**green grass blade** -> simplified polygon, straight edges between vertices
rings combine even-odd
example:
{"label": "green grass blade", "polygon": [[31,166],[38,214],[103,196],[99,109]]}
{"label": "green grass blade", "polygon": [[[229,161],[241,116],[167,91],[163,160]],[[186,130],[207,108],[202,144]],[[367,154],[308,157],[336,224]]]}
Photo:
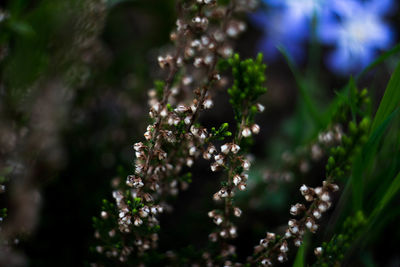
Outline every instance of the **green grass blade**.
{"label": "green grass blade", "polygon": [[399,52],[400,52],[400,43],[398,44],[388,51],[384,53],[369,65],[360,73],[357,75],[355,79],[358,80],[366,73],[382,63],[393,55]]}
{"label": "green grass blade", "polygon": [[303,243],[298,250],[296,257],[293,264],[293,267],[304,267],[305,265],[305,254],[308,241],[308,238],[305,238],[303,242]]}
{"label": "green grass blade", "polygon": [[379,215],[390,201],[396,195],[400,189],[400,171],[388,188],[386,192],[381,199],[378,204],[373,211],[369,219],[371,223],[377,218],[379,217]]}
{"label": "green grass blade", "polygon": [[371,132],[374,132],[382,123],[396,108],[400,106],[400,62],[396,68],[390,79],[389,83],[385,91],[385,93],[381,101],[372,125]]}
{"label": "green grass blade", "polygon": [[355,211],[362,209],[363,199],[364,185],[365,181],[362,179],[365,173],[369,166],[372,166],[371,162],[376,155],[378,148],[380,142],[393,119],[397,116],[399,112],[399,108],[396,108],[377,128],[370,136],[367,142],[363,147],[362,151],[355,160],[351,178],[353,198],[353,206]]}

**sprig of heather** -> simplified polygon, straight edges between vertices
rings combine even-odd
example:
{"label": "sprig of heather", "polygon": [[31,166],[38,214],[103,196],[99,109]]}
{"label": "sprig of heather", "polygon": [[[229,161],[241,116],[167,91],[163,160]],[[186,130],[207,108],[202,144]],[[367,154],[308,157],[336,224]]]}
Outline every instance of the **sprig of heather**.
{"label": "sprig of heather", "polygon": [[[184,166],[191,167],[198,156],[211,152],[207,146],[208,142],[223,135],[228,133],[224,130],[208,133],[207,129],[198,124],[197,120],[202,111],[213,106],[211,89],[224,84],[223,80],[217,70],[218,59],[230,57],[233,51],[230,39],[237,37],[239,33],[245,30],[245,24],[233,16],[240,12],[246,11],[254,6],[255,0],[231,0],[226,6],[217,4],[215,0],[198,0],[196,1],[182,1],[177,4],[178,10],[177,28],[171,34],[171,39],[175,44],[172,52],[158,58],[161,69],[169,71],[165,81],[158,81],[154,89],[149,91],[150,116],[152,121],[144,135],[146,141],[134,144],[134,149],[136,154],[135,173],[127,177],[126,183],[127,187],[123,186],[113,192],[113,196],[116,201],[119,232],[123,235],[118,249],[113,249],[110,257],[115,257],[122,262],[127,260],[129,255],[134,251],[140,255],[149,249],[157,246],[158,236],[156,232],[159,227],[157,215],[162,212],[167,205],[163,203],[167,196],[177,194],[179,183],[183,189],[187,187],[190,177],[190,173],[180,175]],[[106,248],[116,240],[95,248],[99,252],[107,254]],[[103,210],[107,215],[102,218],[109,221],[108,213],[115,214],[112,210],[107,211]],[[97,238],[105,239],[100,233]]]}
{"label": "sprig of heather", "polygon": [[[222,209],[214,209],[207,214],[211,217],[218,228],[209,235],[211,242],[220,242],[220,250],[217,258],[223,260],[225,266],[230,266],[232,263],[227,259],[235,253],[235,247],[227,242],[230,239],[237,237],[237,229],[233,221],[233,217],[240,217],[242,212],[240,208],[234,205],[234,196],[237,190],[242,191],[246,189],[246,184],[248,177],[247,172],[250,167],[250,163],[246,156],[249,141],[253,134],[258,134],[261,128],[254,123],[255,115],[265,108],[255,101],[268,90],[264,87],[266,66],[262,62],[262,56],[260,53],[256,60],[249,59],[241,61],[237,53],[229,61],[232,71],[234,80],[233,85],[228,91],[233,109],[237,126],[232,141],[222,145],[218,154],[214,156],[214,161],[211,165],[212,171],[223,170],[226,176],[219,191],[214,194],[213,199],[218,202],[223,201],[224,205]],[[213,259],[208,258],[208,264],[212,263]]]}
{"label": "sprig of heather", "polygon": [[[306,185],[300,186],[300,191],[308,204],[298,203],[290,207],[290,215],[298,217],[288,220],[288,227],[283,235],[278,235],[268,232],[265,238],[260,240],[260,244],[255,247],[253,256],[248,261],[265,266],[271,266],[276,262],[281,263],[287,261],[290,244],[292,240],[295,247],[300,247],[303,241],[304,236],[307,231],[316,233],[319,228],[317,221],[321,219],[322,215],[332,206],[333,193],[339,190],[339,186],[333,182],[343,179],[350,172],[354,156],[359,152],[362,145],[366,142],[370,124],[368,116],[362,113],[364,117],[361,117],[360,122],[350,121],[344,132],[340,134],[340,143],[336,146],[330,149],[326,167],[326,178],[320,187],[313,188]],[[346,112],[349,117],[350,110],[343,104],[338,110],[334,117],[343,119]],[[357,102],[360,110],[363,105],[370,103],[366,93],[365,89],[362,92],[357,94],[363,101]],[[324,139],[332,134],[319,135]],[[337,120],[341,122],[344,120]]]}
{"label": "sprig of heather", "polygon": [[[265,182],[278,182],[282,181],[290,183],[297,174],[303,175],[307,175],[315,162],[319,162],[324,159],[328,155],[331,148],[339,145],[343,132],[343,127],[352,116],[365,116],[369,113],[371,101],[368,95],[368,91],[365,89],[358,91],[353,87],[351,88],[349,97],[343,97],[342,102],[337,108],[335,112],[332,116],[331,122],[327,129],[320,132],[314,140],[304,146],[297,148],[294,152],[287,151],[282,154],[283,165],[280,169],[276,170],[268,168],[264,171],[263,176]],[[350,98],[353,103],[351,106],[348,102]]]}

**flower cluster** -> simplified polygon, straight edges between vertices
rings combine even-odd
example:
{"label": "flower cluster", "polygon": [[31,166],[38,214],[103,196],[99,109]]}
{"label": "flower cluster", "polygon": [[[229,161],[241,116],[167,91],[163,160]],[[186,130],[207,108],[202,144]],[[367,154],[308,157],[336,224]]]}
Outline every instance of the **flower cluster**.
{"label": "flower cluster", "polygon": [[[255,101],[267,90],[263,85],[265,78],[265,71],[266,67],[262,62],[262,55],[260,54],[255,61],[250,59],[242,61],[236,53],[233,58],[229,60],[234,78],[234,84],[228,91],[231,98],[230,101],[234,110],[237,127],[232,141],[224,144],[220,148],[220,152],[214,156],[214,161],[211,165],[211,169],[214,171],[221,169],[225,170],[228,178],[222,182],[222,187],[214,194],[213,199],[218,202],[224,200],[224,208],[212,210],[208,214],[218,228],[208,236],[213,243],[219,241],[221,245],[220,255],[225,266],[229,266],[233,263],[229,260],[229,256],[233,256],[236,248],[227,242],[228,239],[234,239],[237,235],[237,228],[232,221],[233,217],[240,217],[242,213],[241,209],[234,205],[234,195],[237,190],[242,191],[246,189],[248,177],[247,171],[249,170],[251,164],[244,153],[247,147],[246,140],[251,139],[252,135],[259,133],[260,127],[254,123],[255,114],[264,110],[264,107]],[[213,263],[210,259],[207,264],[218,264],[215,259]]]}
{"label": "flower cluster", "polygon": [[[322,186],[313,188],[306,185],[300,186],[300,191],[306,201],[310,203],[309,205],[298,203],[290,207],[290,215],[301,217],[298,219],[290,219],[288,222],[288,227],[284,234],[278,238],[272,238],[262,239],[259,245],[255,247],[254,253],[256,257],[253,261],[266,266],[272,265],[274,261],[283,262],[287,260],[287,253],[289,250],[289,240],[293,240],[293,244],[298,247],[302,244],[304,235],[308,231],[315,234],[319,227],[317,221],[321,219],[322,215],[332,206],[332,194],[339,190],[339,186],[333,183],[333,181],[342,179],[349,170],[349,166],[354,159],[354,155],[365,142],[369,126],[369,118],[363,118],[357,126],[353,121],[349,123],[347,134],[341,132],[341,136],[340,144],[330,149],[330,154],[326,166],[326,179],[322,182]],[[318,139],[325,139],[329,134],[321,134]],[[270,238],[273,235],[269,234]]]}
{"label": "flower cluster", "polygon": [[321,43],[334,46],[335,50],[327,57],[327,65],[335,72],[341,74],[356,72],[370,63],[376,56],[378,51],[385,50],[391,46],[395,38],[393,29],[384,21],[385,16],[395,9],[395,3],[391,0],[370,0],[366,1],[352,0],[304,0],[298,1],[286,0],[282,1],[264,0],[265,4],[271,7],[268,11],[259,11],[251,16],[253,23],[265,32],[259,44],[260,50],[265,51],[270,60],[275,59],[278,53],[277,46],[283,45],[295,59],[302,60],[305,54],[303,50],[304,43],[314,37]]}
{"label": "flower cluster", "polygon": [[[271,266],[275,262],[285,262],[288,258],[287,252],[289,251],[289,240],[293,240],[293,245],[297,247],[301,246],[304,236],[306,232],[316,233],[319,228],[318,222],[326,211],[332,207],[333,193],[339,191],[339,186],[333,182],[339,181],[345,177],[348,172],[353,161],[361,146],[365,143],[370,123],[369,118],[364,116],[362,110],[365,105],[369,103],[369,98],[365,89],[359,92],[353,87],[354,100],[360,112],[361,116],[360,120],[358,124],[352,121],[346,126],[346,131],[338,123],[331,130],[318,134],[318,141],[310,146],[312,147],[318,144],[323,146],[324,150],[330,147],[329,154],[326,165],[326,179],[323,180],[321,186],[313,188],[303,184],[300,188],[300,192],[308,204],[297,203],[291,206],[290,211],[290,215],[298,217],[288,220],[288,227],[282,236],[275,235],[274,233],[267,233],[267,237],[261,240],[259,245],[255,247],[254,254],[251,262],[260,264],[266,266]],[[333,115],[334,121],[343,123],[343,118],[344,114],[350,115],[351,111],[343,105],[340,104],[335,114]],[[321,249],[317,248],[315,252],[320,255]],[[311,156],[314,149],[310,149]]]}
{"label": "flower cluster", "polygon": [[[176,28],[171,34],[171,39],[175,44],[173,51],[158,57],[158,63],[161,69],[168,72],[166,79],[155,83],[155,88],[149,91],[150,117],[152,121],[144,134],[146,141],[137,143],[133,146],[136,156],[134,174],[128,176],[125,183],[127,187],[121,186],[113,194],[118,210],[118,228],[121,233],[130,235],[133,240],[132,246],[123,240],[123,244],[115,257],[121,261],[125,261],[131,252],[135,251],[140,255],[146,250],[155,247],[158,237],[155,231],[159,223],[156,216],[167,207],[163,202],[168,195],[177,195],[179,188],[184,189],[188,187],[188,174],[182,176],[181,172],[184,167],[192,167],[196,159],[201,155],[205,158],[212,158],[216,150],[210,142],[230,135],[225,124],[217,130],[211,128],[211,132],[199,124],[197,120],[203,110],[213,108],[213,93],[211,89],[225,84],[224,78],[217,72],[217,60],[231,57],[233,49],[230,40],[238,36],[246,27],[243,22],[234,17],[236,13],[245,11],[255,6],[255,1],[248,0],[238,1],[231,1],[227,6],[219,5],[214,1],[199,0],[197,1],[179,1],[178,6],[178,18],[176,22]],[[223,163],[223,155],[215,156],[216,162]],[[232,151],[238,151],[240,147],[232,146]],[[108,253],[102,249],[101,253]]]}
{"label": "flower cluster", "polygon": [[328,242],[324,242],[322,246],[314,248],[314,253],[317,257],[317,260],[313,266],[320,266],[324,267],[331,266],[337,264],[343,259],[345,254],[349,248],[352,241],[358,238],[360,234],[364,230],[367,220],[364,215],[363,212],[359,211],[353,216],[348,217],[343,224],[340,231],[338,235],[336,235]]}
{"label": "flower cluster", "polygon": [[295,247],[300,247],[303,242],[304,234],[308,231],[314,233],[318,230],[319,226],[317,222],[322,216],[332,205],[332,193],[333,193],[339,190],[339,186],[330,182],[331,178],[323,181],[322,186],[320,187],[313,188],[303,185],[300,187],[300,191],[306,201],[311,203],[307,209],[306,205],[299,203],[291,206],[290,211],[290,215],[300,217],[300,219],[290,219],[288,222],[288,227],[285,232],[284,235],[278,238],[274,233],[267,233],[266,238],[260,240],[260,244],[255,247],[254,254],[259,255],[254,261],[260,263],[264,266],[271,266],[274,261],[283,262],[287,261],[287,253],[289,250],[289,241],[292,240]]}

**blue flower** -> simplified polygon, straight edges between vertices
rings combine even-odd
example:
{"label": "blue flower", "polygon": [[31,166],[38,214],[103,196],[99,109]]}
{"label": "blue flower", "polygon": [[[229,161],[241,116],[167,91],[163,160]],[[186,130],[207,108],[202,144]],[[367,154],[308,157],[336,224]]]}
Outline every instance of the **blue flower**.
{"label": "blue flower", "polygon": [[304,45],[309,39],[311,31],[312,19],[315,18],[318,23],[317,32],[318,38],[322,43],[333,46],[334,50],[327,58],[326,63],[335,73],[344,74],[357,72],[373,61],[380,51],[388,49],[393,43],[395,39],[394,30],[385,22],[384,17],[395,10],[394,0],[368,0],[364,1],[358,0],[262,0],[269,7],[267,11],[259,11],[250,17],[251,21],[264,32],[258,48],[265,53],[268,60],[274,60],[279,53],[277,47],[284,46],[295,60],[300,61],[304,58],[305,51]]}
{"label": "blue flower", "polygon": [[291,55],[298,61],[302,60],[304,56],[304,52],[303,45],[309,36],[312,17],[321,13],[325,0],[264,0],[265,3],[273,7],[273,9],[267,12],[260,11],[252,15],[250,18],[258,28],[262,29],[264,33],[259,45],[259,50],[265,52],[267,59],[272,60],[276,58],[279,53],[277,47],[282,46],[286,48]]}
{"label": "blue flower", "polygon": [[282,46],[297,60],[302,60],[304,51],[301,44],[306,41],[307,37],[308,29],[307,25],[300,23],[294,23],[290,20],[285,19],[283,14],[277,13],[267,14],[263,12],[259,12],[252,15],[251,19],[259,28],[263,30],[263,34],[258,44],[258,50],[264,52],[266,60],[275,60],[279,54],[277,47]]}
{"label": "blue flower", "polygon": [[393,10],[393,0],[374,0],[367,2],[363,2],[348,0],[337,0],[332,2],[332,10],[336,16],[329,16],[324,19],[319,26],[318,34],[321,41],[326,44],[334,45],[337,48],[327,57],[327,65],[334,71],[340,74],[354,73],[359,71],[373,61],[379,51],[387,49],[392,45],[395,38],[393,29],[383,20],[382,16]]}

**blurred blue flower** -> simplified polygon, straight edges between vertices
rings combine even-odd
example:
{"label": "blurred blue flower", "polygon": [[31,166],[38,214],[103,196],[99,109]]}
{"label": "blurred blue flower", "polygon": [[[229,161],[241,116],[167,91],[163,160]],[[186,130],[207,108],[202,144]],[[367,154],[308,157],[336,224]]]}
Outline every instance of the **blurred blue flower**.
{"label": "blurred blue flower", "polygon": [[347,0],[337,0],[332,2],[332,10],[336,16],[329,16],[322,20],[319,26],[318,34],[321,42],[335,46],[335,50],[327,57],[327,65],[335,72],[341,74],[355,73],[361,70],[374,60],[380,50],[388,49],[393,43],[395,39],[394,30],[384,21],[382,16],[393,10],[394,4],[392,0],[374,0],[366,2]]}
{"label": "blurred blue flower", "polygon": [[306,41],[308,33],[308,28],[306,24],[302,23],[295,23],[291,20],[286,19],[282,13],[270,13],[258,12],[252,15],[251,19],[253,23],[263,30],[262,36],[258,44],[258,50],[264,52],[266,60],[275,60],[279,54],[277,47],[284,46],[289,53],[298,61],[302,59],[304,52],[301,44]]}
{"label": "blurred blue flower", "polygon": [[264,31],[262,39],[260,40],[258,48],[265,53],[266,58],[270,60],[276,59],[279,53],[277,46],[284,46],[290,54],[298,61],[302,60],[304,56],[304,52],[303,45],[309,36],[312,17],[321,13],[325,0],[264,0],[265,3],[273,7],[273,9],[266,12],[261,10],[250,17],[254,24]]}
{"label": "blurred blue flower", "polygon": [[366,1],[354,0],[262,0],[269,7],[268,11],[259,11],[251,16],[251,21],[264,32],[257,48],[265,53],[268,60],[276,59],[278,53],[277,46],[284,46],[295,60],[300,61],[304,58],[305,53],[304,44],[309,39],[311,32],[312,19],[315,17],[318,23],[317,32],[318,38],[322,43],[335,46],[335,50],[327,57],[327,65],[334,71],[341,74],[359,71],[374,59],[379,51],[387,49],[393,42],[395,38],[393,29],[385,22],[383,17],[394,10],[394,0],[370,0]]}

